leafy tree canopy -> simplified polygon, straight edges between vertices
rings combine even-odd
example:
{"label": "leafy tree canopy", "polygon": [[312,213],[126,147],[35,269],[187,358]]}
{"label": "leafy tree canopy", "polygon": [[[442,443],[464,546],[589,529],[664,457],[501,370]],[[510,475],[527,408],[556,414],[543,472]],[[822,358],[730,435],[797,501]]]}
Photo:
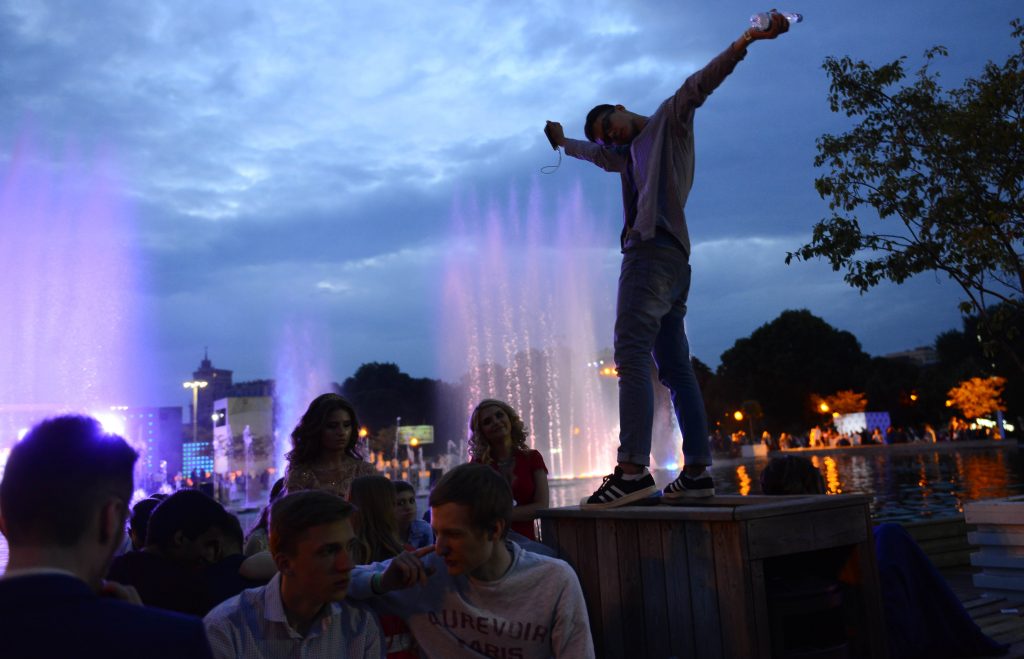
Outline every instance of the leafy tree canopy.
{"label": "leafy tree canopy", "polygon": [[[844,271],[844,281],[863,292],[885,280],[898,283],[927,270],[946,274],[961,287],[965,297],[960,310],[980,316],[987,341],[1005,344],[1021,331],[1013,321],[1024,310],[1024,23],[1012,21],[1012,35],[1020,47],[1001,64],[989,62],[978,77],[966,79],[962,87],[944,90],[930,66],[934,58],[948,54],[942,46],[931,48],[912,81],[905,82],[904,58],[876,67],[847,57],[826,59],[823,66],[830,79],[829,102],[833,112],[842,112],[858,121],[848,133],[819,137],[815,165],[830,170],[814,182],[819,195],[828,202],[832,215],[814,225],[811,241],[787,255],[786,261],[820,258],[829,262],[835,271]],[[1014,350],[1010,357],[1024,373],[1024,355]]]}
{"label": "leafy tree canopy", "polygon": [[863,394],[849,389],[845,389],[824,397],[822,400],[831,412],[843,415],[847,414],[863,412],[867,410],[867,397]]}
{"label": "leafy tree canopy", "polygon": [[1004,408],[1001,398],[1006,382],[1004,378],[994,376],[987,378],[972,378],[959,384],[948,392],[950,405],[961,410],[967,420],[985,416]]}
{"label": "leafy tree canopy", "polygon": [[811,403],[812,395],[858,387],[869,358],[853,335],[835,328],[806,310],[788,310],[772,321],[755,330],[750,337],[737,340],[733,346],[722,354],[718,372],[727,391],[738,397],[737,405],[744,400],[759,400],[768,426],[790,430],[801,430],[820,420],[820,414]]}

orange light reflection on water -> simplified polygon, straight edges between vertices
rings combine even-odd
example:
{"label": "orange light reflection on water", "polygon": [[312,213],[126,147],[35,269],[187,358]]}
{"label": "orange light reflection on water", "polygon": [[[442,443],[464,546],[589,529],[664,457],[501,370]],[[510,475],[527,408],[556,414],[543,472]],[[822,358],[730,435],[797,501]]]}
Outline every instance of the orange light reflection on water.
{"label": "orange light reflection on water", "polygon": [[842,487],[839,477],[839,473],[836,462],[831,456],[824,457],[826,488],[827,494],[837,494],[842,493]]}
{"label": "orange light reflection on water", "polygon": [[[1011,493],[1005,453],[999,452],[994,455],[973,455],[969,454],[962,456],[963,472],[961,483],[963,490],[958,497],[958,510],[962,511],[964,502],[1006,496]],[[962,461],[958,460],[958,470]]]}
{"label": "orange light reflection on water", "polygon": [[746,496],[750,493],[752,480],[747,471],[745,466],[741,465],[737,467],[737,477],[739,489],[739,495]]}

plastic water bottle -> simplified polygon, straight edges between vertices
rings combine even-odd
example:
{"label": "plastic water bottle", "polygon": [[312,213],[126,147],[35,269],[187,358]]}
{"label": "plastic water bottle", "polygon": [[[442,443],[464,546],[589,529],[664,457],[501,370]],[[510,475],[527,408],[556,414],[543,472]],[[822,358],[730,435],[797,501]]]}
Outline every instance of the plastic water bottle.
{"label": "plastic water bottle", "polygon": [[750,19],[751,26],[755,29],[766,31],[770,29],[771,23],[771,17],[772,13],[778,13],[785,17],[791,25],[800,22],[804,19],[801,14],[792,12],[762,12],[752,15]]}

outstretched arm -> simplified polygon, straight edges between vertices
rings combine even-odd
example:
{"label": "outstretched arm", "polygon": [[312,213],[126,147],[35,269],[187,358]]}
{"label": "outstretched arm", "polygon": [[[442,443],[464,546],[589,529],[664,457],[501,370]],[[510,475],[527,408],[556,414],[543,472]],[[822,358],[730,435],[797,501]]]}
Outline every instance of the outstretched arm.
{"label": "outstretched arm", "polygon": [[689,76],[671,100],[674,114],[685,121],[695,109],[701,106],[707,98],[725,79],[745,56],[750,43],[759,40],[775,38],[789,29],[788,20],[780,14],[773,12],[771,29],[762,31],[752,28],[745,31],[721,53],[700,70]]}
{"label": "outstretched arm", "polygon": [[557,122],[547,121],[544,131],[553,147],[564,147],[566,155],[588,161],[610,172],[621,172],[625,170],[628,160],[628,147],[606,147],[587,141],[573,139],[565,137],[562,126]]}

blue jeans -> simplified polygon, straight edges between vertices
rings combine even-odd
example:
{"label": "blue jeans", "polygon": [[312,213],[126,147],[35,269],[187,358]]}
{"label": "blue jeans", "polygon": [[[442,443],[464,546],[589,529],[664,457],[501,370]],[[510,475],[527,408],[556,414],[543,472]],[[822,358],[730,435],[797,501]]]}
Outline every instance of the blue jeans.
{"label": "blue jeans", "polygon": [[617,456],[619,462],[649,465],[654,411],[654,392],[650,373],[652,354],[656,364],[660,382],[670,389],[675,413],[683,435],[683,453],[686,466],[711,466],[706,414],[702,397],[693,369],[684,324],[691,272],[686,253],[669,235],[659,233],[654,239],[626,244],[619,281],[614,342],[614,355],[619,377],[620,445]]}

